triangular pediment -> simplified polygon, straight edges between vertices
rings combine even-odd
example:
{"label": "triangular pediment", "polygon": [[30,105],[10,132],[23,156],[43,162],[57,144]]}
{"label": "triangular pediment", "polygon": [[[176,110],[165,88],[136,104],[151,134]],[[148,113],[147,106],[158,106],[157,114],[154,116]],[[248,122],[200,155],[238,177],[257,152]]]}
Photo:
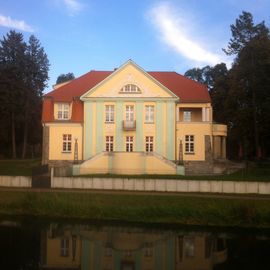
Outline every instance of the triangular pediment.
{"label": "triangular pediment", "polygon": [[179,99],[176,95],[154,78],[146,72],[140,67],[131,60],[129,60],[105,79],[91,89],[89,89],[82,97],[81,95],[81,100],[87,100],[93,98],[134,98],[138,99],[143,98],[154,98]]}

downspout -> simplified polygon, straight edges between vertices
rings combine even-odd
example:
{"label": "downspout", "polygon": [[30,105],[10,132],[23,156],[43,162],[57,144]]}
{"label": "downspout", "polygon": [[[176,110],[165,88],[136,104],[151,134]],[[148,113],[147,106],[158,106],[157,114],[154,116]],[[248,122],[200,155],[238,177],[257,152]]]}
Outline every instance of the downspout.
{"label": "downspout", "polygon": [[177,142],[177,124],[178,120],[177,122],[178,116],[178,111],[177,104],[178,104],[176,101],[175,111],[176,109],[175,114],[175,150],[174,148],[175,152],[174,150],[175,154],[175,162],[177,165],[178,161],[177,152],[178,147]]}

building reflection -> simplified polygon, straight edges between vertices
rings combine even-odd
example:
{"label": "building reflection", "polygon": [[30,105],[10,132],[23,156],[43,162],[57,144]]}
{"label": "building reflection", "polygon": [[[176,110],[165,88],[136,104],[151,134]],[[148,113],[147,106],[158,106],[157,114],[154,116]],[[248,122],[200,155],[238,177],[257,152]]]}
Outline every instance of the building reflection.
{"label": "building reflection", "polygon": [[218,237],[211,233],[197,233],[158,231],[146,231],[141,229],[117,227],[105,227],[96,229],[85,226],[69,226],[61,227],[55,224],[51,224],[48,230],[42,232],[41,239],[41,269],[71,269],[94,270],[179,270],[189,270],[197,269],[206,270],[212,270],[215,264],[223,263],[227,258],[227,251],[225,239]]}

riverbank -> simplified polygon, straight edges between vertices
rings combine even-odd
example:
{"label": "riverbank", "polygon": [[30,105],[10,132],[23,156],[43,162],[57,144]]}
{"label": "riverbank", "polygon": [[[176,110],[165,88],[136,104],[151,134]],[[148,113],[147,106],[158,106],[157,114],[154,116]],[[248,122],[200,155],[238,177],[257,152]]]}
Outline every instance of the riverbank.
{"label": "riverbank", "polygon": [[172,224],[187,224],[207,226],[221,226],[255,228],[270,228],[270,200],[261,198],[222,197],[200,196],[191,196],[154,194],[129,194],[86,192],[50,192],[44,191],[40,192],[32,191],[8,191],[0,190],[0,215],[6,215],[13,216],[30,215],[38,217],[86,219],[106,221],[115,221],[149,223]]}

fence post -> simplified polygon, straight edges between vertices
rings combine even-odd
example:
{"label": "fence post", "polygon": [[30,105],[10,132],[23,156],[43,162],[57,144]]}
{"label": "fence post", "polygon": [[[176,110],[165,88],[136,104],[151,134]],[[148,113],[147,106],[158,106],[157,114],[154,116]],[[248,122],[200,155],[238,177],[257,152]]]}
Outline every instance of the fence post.
{"label": "fence post", "polygon": [[51,187],[54,187],[54,167],[51,167],[50,173],[51,181]]}

